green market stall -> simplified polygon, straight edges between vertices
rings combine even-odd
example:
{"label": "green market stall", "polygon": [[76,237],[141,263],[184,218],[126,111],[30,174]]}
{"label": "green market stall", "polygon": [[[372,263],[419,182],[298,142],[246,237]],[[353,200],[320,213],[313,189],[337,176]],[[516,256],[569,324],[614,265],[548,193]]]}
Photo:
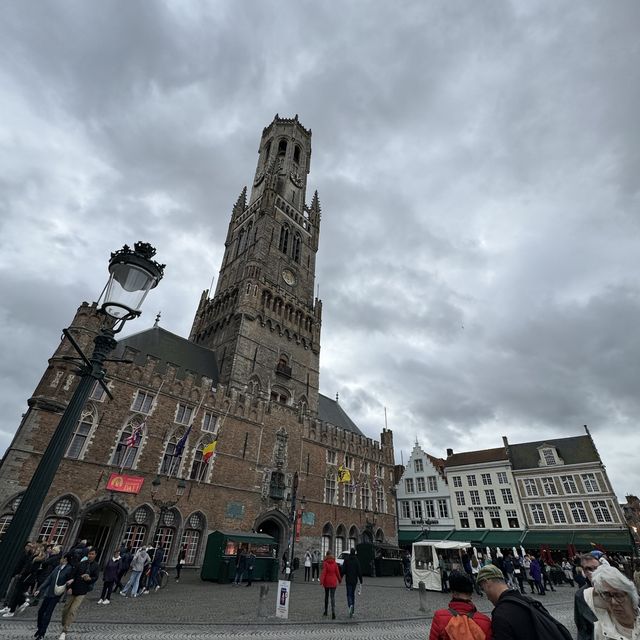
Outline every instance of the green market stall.
{"label": "green market stall", "polygon": [[256,557],[253,574],[253,580],[272,581],[277,580],[278,574],[277,541],[272,537],[265,534],[249,532],[216,530],[208,536],[205,554],[200,576],[202,580],[215,581],[222,583],[231,581],[235,574],[236,557],[239,549],[243,548],[254,553]]}

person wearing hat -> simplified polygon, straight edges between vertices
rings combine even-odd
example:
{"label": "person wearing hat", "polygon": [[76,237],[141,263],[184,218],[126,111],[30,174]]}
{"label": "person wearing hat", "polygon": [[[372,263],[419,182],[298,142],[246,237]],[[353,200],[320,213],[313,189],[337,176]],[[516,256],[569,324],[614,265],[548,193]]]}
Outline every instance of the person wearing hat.
{"label": "person wearing hat", "polygon": [[[507,585],[501,569],[494,565],[485,565],[478,573],[477,582],[494,606],[492,614],[492,627],[493,637],[497,640],[539,640],[543,637],[547,638],[571,638],[568,630],[552,617],[539,601],[534,600]],[[553,629],[553,633],[540,634],[548,630]],[[540,616],[546,619],[541,621]]]}
{"label": "person wearing hat", "polygon": [[449,588],[452,596],[447,609],[439,609],[434,614],[428,640],[447,640],[451,637],[451,633],[447,626],[454,616],[466,616],[478,626],[484,634],[486,640],[491,640],[492,636],[491,619],[482,613],[478,612],[472,601],[472,595],[474,588],[473,580],[467,574],[454,570],[449,576]]}

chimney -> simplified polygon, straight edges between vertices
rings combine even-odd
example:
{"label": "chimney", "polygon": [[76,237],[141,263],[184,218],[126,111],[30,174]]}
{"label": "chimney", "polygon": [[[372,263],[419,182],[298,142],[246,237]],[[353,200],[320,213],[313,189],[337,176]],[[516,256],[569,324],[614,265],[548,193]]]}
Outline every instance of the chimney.
{"label": "chimney", "polygon": [[452,448],[447,448],[446,453],[447,451],[447,457],[449,457],[453,455],[453,453],[454,453]]}
{"label": "chimney", "polygon": [[509,446],[508,440],[506,436],[502,436],[503,445],[505,448]]}

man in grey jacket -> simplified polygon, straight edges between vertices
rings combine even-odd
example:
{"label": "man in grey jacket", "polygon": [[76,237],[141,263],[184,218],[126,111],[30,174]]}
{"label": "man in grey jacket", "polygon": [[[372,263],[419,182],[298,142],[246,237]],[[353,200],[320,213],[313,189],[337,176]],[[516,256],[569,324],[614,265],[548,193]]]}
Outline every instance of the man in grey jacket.
{"label": "man in grey jacket", "polygon": [[574,620],[577,630],[577,640],[593,640],[594,636],[594,623],[598,620],[590,607],[586,603],[584,595],[584,591],[592,586],[591,580],[591,576],[594,570],[600,566],[600,561],[590,554],[584,554],[580,556],[580,561],[586,580],[586,584],[575,593],[574,600]]}
{"label": "man in grey jacket", "polygon": [[120,593],[121,596],[126,596],[129,591],[133,597],[137,597],[139,584],[143,569],[150,560],[150,558],[145,547],[140,547],[132,559],[130,567],[131,571],[131,574],[128,581]]}

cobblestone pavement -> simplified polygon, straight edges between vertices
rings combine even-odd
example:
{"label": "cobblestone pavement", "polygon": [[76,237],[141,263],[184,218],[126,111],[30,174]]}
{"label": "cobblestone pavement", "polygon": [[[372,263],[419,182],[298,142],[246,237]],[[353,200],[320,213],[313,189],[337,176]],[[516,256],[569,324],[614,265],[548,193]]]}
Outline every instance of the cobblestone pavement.
{"label": "cobblestone pavement", "polygon": [[[428,592],[426,598],[426,611],[421,612],[418,591],[409,592],[403,586],[400,578],[365,578],[362,595],[356,598],[356,616],[351,620],[347,614],[345,589],[341,584],[336,593],[336,621],[323,617],[323,591],[318,583],[293,583],[291,592],[289,621],[275,618],[275,607],[277,583],[265,583],[270,587],[263,606],[266,617],[260,616],[260,588],[264,583],[256,583],[250,588],[202,582],[196,574],[185,572],[179,585],[171,581],[165,589],[134,599],[114,595],[109,606],[98,605],[100,581],[83,603],[76,622],[68,636],[68,640],[125,640],[129,638],[163,640],[218,638],[255,638],[279,640],[306,638],[310,640],[336,638],[351,640],[426,638],[433,611],[447,605],[448,595]],[[541,599],[550,612],[575,634],[572,618],[574,588],[563,586]],[[30,607],[23,615],[8,619],[0,619],[0,640],[32,637],[35,630],[36,607]],[[49,628],[47,638],[57,638],[61,630],[59,621],[62,607],[58,605]],[[475,602],[481,611],[490,612],[492,605],[483,598]]]}

